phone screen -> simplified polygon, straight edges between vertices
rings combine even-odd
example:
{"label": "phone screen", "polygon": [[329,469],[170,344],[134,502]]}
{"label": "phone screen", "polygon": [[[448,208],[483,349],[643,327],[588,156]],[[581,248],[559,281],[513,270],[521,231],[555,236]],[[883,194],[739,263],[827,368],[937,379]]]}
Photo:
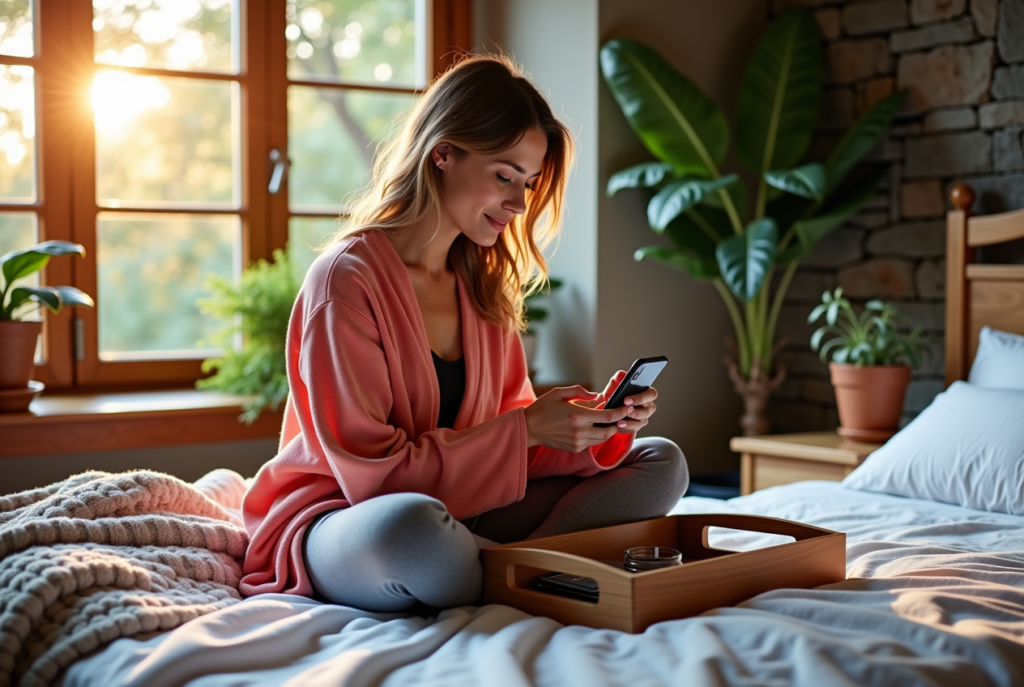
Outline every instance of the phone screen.
{"label": "phone screen", "polygon": [[[667,357],[663,356],[637,359],[630,368],[626,375],[618,385],[606,404],[604,409],[609,409],[621,407],[628,396],[641,392],[651,387],[658,376],[668,363]],[[604,427],[610,426],[615,423],[594,423],[595,426]]]}

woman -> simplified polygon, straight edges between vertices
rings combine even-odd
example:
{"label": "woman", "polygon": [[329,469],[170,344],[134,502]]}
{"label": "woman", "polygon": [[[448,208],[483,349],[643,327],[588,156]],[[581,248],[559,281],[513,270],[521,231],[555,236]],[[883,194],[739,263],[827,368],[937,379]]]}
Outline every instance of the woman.
{"label": "woman", "polygon": [[664,439],[633,439],[655,411],[655,389],[636,395],[621,409],[598,409],[625,373],[619,371],[600,395],[576,386],[534,397],[518,332],[523,322],[522,284],[535,288],[547,272],[541,249],[558,230],[573,141],[536,90],[506,58],[472,57],[447,72],[425,91],[398,135],[378,159],[371,188],[355,205],[348,224],[308,272],[288,325],[287,360],[290,389],[278,456],[261,468],[242,505],[250,541],[240,590],[247,595],[268,592],[294,593],[375,611],[401,610],[419,602],[438,607],[475,603],[481,593],[480,545],[538,537],[664,515],[686,489],[688,477],[684,458],[676,445]]}

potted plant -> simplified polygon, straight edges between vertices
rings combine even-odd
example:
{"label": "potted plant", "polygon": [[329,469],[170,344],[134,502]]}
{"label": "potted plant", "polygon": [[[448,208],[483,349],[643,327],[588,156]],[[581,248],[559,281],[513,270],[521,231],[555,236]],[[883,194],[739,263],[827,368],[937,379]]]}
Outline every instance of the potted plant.
{"label": "potted plant", "polygon": [[215,371],[212,376],[196,381],[197,388],[253,397],[242,404],[243,412],[239,419],[250,425],[266,407],[276,410],[288,395],[285,347],[289,318],[300,287],[300,282],[288,251],[274,250],[274,263],[259,259],[245,271],[237,284],[216,275],[208,276],[207,287],[212,296],[197,301],[202,311],[220,318],[225,324],[216,334],[211,343],[224,349],[222,356],[205,360],[202,365],[203,372]]}
{"label": "potted plant", "polygon": [[528,369],[531,379],[535,373],[534,362],[536,355],[537,337],[533,325],[545,320],[549,314],[546,308],[536,306],[536,300],[562,287],[563,281],[556,278],[550,278],[547,283],[547,288],[535,291],[530,289],[524,290],[525,316],[527,328],[521,335]]}
{"label": "potted plant", "polygon": [[740,177],[720,170],[729,148],[730,127],[718,106],[689,79],[675,70],[652,48],[632,40],[614,39],[601,46],[600,59],[603,76],[633,131],[656,159],[614,173],[606,185],[609,196],[627,187],[653,189],[646,216],[652,231],[667,238],[669,244],[639,248],[633,258],[656,260],[714,286],[726,304],[735,332],[732,355],[725,357],[730,376],[745,402],[744,434],[763,434],[769,429],[764,407],[769,394],[782,380],[786,371],[774,360],[781,343],[774,336],[785,293],[800,261],[828,234],[870,198],[886,170],[882,167],[851,174],[855,166],[881,140],[905,94],[901,92],[885,97],[864,112],[823,161],[804,161],[816,125],[822,93],[823,65],[819,27],[810,12],[796,8],[782,13],[762,37],[742,78],[739,91],[735,146],[738,161],[756,175],[753,203]]}
{"label": "potted plant", "polygon": [[24,411],[35,397],[43,390],[44,384],[31,379],[37,340],[42,328],[42,319],[24,319],[36,311],[41,304],[56,314],[65,306],[94,306],[93,299],[78,289],[70,286],[28,286],[17,282],[38,272],[49,262],[49,257],[76,254],[84,257],[85,251],[81,245],[65,241],[50,240],[0,256],[0,380],[0,411]]}
{"label": "potted plant", "polygon": [[833,292],[824,292],[821,303],[814,308],[807,319],[811,324],[824,317],[825,323],[812,334],[811,349],[819,351],[822,361],[831,360],[829,367],[832,385],[835,389],[841,426],[837,430],[840,435],[853,439],[876,442],[883,442],[896,433],[902,412],[906,387],[910,379],[911,370],[920,367],[922,351],[928,352],[920,340],[921,328],[916,328],[906,336],[895,328],[899,313],[891,304],[875,300],[868,301],[859,317],[840,287]]}

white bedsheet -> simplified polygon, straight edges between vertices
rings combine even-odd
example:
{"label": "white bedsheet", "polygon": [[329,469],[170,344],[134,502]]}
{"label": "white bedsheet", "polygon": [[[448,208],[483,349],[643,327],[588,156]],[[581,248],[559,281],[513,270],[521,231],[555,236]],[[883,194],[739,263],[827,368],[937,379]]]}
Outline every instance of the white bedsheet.
{"label": "white bedsheet", "polygon": [[[311,685],[471,685],[587,687],[602,685],[707,685],[735,687],[789,685],[969,685],[1024,685],[1024,517],[979,512],[935,503],[853,491],[831,482],[806,482],[767,490],[726,502],[696,498],[684,498],[673,512],[744,512],[787,518],[848,533],[848,576],[858,578],[813,590],[776,590],[733,608],[719,609],[695,618],[660,623],[637,635],[560,624],[503,606],[463,607],[430,618],[368,613],[284,595],[259,596],[190,622],[175,631],[145,641],[119,640],[97,655],[71,666],[63,687],[127,685]],[[737,549],[771,543],[762,535],[719,531],[711,543]]]}

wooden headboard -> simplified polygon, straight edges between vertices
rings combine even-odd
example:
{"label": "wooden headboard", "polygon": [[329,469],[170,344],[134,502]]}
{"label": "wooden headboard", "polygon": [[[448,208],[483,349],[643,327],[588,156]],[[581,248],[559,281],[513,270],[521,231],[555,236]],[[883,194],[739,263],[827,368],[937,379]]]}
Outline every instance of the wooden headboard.
{"label": "wooden headboard", "polygon": [[974,262],[975,248],[1024,238],[1024,210],[972,218],[969,211],[974,199],[974,191],[964,183],[952,188],[951,199],[954,209],[947,213],[947,279],[945,369],[946,384],[966,379],[977,350],[980,329],[986,325],[1001,330],[1024,335],[1024,265],[979,264]]}

